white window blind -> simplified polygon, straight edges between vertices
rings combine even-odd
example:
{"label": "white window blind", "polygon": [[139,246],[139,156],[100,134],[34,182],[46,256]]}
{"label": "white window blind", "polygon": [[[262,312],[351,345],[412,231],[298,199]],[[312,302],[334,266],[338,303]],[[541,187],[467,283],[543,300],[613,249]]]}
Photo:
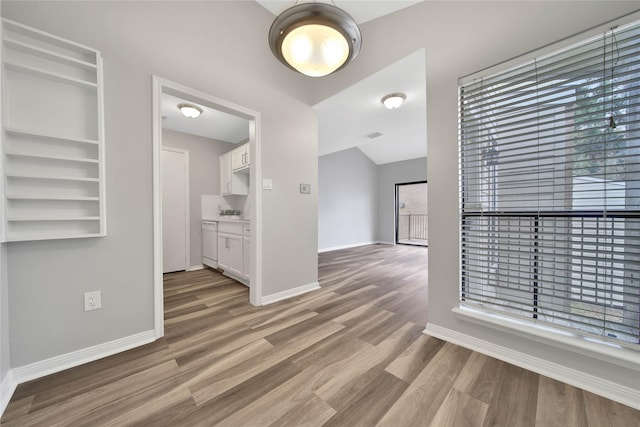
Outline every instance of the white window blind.
{"label": "white window blind", "polygon": [[640,23],[613,29],[598,37],[495,74],[471,81],[460,80],[459,88],[460,174],[461,302],[481,306],[485,309],[531,319],[637,348],[640,334]]}

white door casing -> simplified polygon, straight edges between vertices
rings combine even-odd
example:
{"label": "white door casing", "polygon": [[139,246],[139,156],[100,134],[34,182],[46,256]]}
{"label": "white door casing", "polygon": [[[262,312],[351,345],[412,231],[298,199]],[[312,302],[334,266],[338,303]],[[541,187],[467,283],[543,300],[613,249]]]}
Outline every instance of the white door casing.
{"label": "white door casing", "polygon": [[167,93],[197,102],[207,106],[245,118],[249,120],[250,140],[250,177],[251,187],[256,191],[251,191],[249,196],[252,208],[251,217],[251,256],[250,262],[251,266],[249,299],[251,304],[258,306],[263,304],[262,283],[262,193],[262,184],[261,149],[261,117],[259,112],[230,102],[200,91],[156,76],[152,76],[153,144],[152,154],[153,168],[153,217],[154,243],[153,247],[154,255],[153,279],[154,297],[154,329],[156,338],[164,337],[164,313],[162,259],[162,211],[161,158],[162,136],[161,93]]}

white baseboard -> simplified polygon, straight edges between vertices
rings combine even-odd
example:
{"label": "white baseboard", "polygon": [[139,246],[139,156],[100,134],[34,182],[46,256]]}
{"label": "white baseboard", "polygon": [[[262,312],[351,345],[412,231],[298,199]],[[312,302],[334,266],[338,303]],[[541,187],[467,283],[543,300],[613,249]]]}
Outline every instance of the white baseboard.
{"label": "white baseboard", "polygon": [[261,297],[261,305],[266,305],[290,298],[296,296],[315,290],[320,289],[320,286],[318,282],[314,282],[309,284],[298,287],[284,291]]}
{"label": "white baseboard", "polygon": [[188,270],[189,271],[195,271],[204,269],[204,266],[202,265],[197,265],[193,266],[190,266]]}
{"label": "white baseboard", "polygon": [[428,323],[423,333],[481,353],[534,372],[585,390],[634,408],[640,410],[640,402],[638,398],[638,390],[609,381],[593,375],[552,362],[501,346],[449,329]]}
{"label": "white baseboard", "polygon": [[10,369],[5,376],[0,382],[0,418],[3,414],[18,384],[13,378],[13,375]]}
{"label": "white baseboard", "polygon": [[337,246],[326,248],[318,249],[318,253],[320,253],[338,250],[351,248],[376,244],[381,242],[372,241],[368,241],[370,242],[363,242],[352,244]]}
{"label": "white baseboard", "polygon": [[103,358],[118,353],[153,342],[156,338],[155,331],[151,330],[97,345],[50,358],[37,362],[12,369],[13,379],[18,384],[58,372]]}

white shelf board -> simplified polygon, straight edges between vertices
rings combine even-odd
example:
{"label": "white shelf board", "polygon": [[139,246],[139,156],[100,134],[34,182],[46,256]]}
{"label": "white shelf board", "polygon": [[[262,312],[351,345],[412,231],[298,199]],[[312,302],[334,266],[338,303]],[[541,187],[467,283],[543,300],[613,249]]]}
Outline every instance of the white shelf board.
{"label": "white shelf board", "polygon": [[13,200],[37,200],[60,201],[100,201],[99,197],[93,197],[89,196],[85,197],[69,196],[43,195],[8,195],[6,199]]}
{"label": "white shelf board", "polygon": [[42,222],[47,222],[70,221],[95,221],[100,220],[100,216],[88,216],[86,217],[39,217],[41,218],[33,217],[10,217],[6,220],[9,222],[35,222],[33,221]]}
{"label": "white shelf board", "polygon": [[4,42],[6,47],[24,52],[25,53],[32,54],[42,58],[52,60],[62,64],[77,66],[92,70],[96,70],[97,68],[96,64],[88,62],[55,52],[49,51],[39,47],[19,40],[13,39],[10,37],[5,37]]}
{"label": "white shelf board", "polygon": [[43,139],[53,140],[65,142],[73,142],[96,145],[100,145],[100,141],[88,139],[83,139],[79,138],[62,136],[54,135],[48,135],[36,132],[33,132],[26,130],[9,127],[5,127],[5,132],[11,135],[33,137]]}
{"label": "white shelf board", "polygon": [[58,156],[45,156],[32,154],[9,152],[5,151],[6,156],[14,157],[18,157],[39,159],[59,161],[75,162],[96,164],[99,163],[99,159],[81,158],[77,158]]}
{"label": "white shelf board", "polygon": [[11,174],[6,174],[6,178],[28,179],[41,180],[54,180],[67,181],[90,182],[99,182],[99,178],[77,177],[56,176],[52,175],[45,175]]}
{"label": "white shelf board", "polygon": [[17,63],[7,61],[3,61],[6,68],[16,71],[31,74],[37,76],[59,81],[68,84],[72,84],[83,87],[97,88],[97,83],[79,79],[61,74],[51,72],[34,67],[22,65]]}

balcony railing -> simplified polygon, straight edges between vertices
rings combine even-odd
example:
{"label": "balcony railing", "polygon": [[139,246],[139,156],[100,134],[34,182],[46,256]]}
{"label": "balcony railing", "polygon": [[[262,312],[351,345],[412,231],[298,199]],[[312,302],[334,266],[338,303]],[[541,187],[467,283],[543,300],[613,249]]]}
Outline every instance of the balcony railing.
{"label": "balcony railing", "polygon": [[428,227],[427,214],[399,214],[398,219],[398,242],[403,243],[419,243],[426,244],[428,239]]}

